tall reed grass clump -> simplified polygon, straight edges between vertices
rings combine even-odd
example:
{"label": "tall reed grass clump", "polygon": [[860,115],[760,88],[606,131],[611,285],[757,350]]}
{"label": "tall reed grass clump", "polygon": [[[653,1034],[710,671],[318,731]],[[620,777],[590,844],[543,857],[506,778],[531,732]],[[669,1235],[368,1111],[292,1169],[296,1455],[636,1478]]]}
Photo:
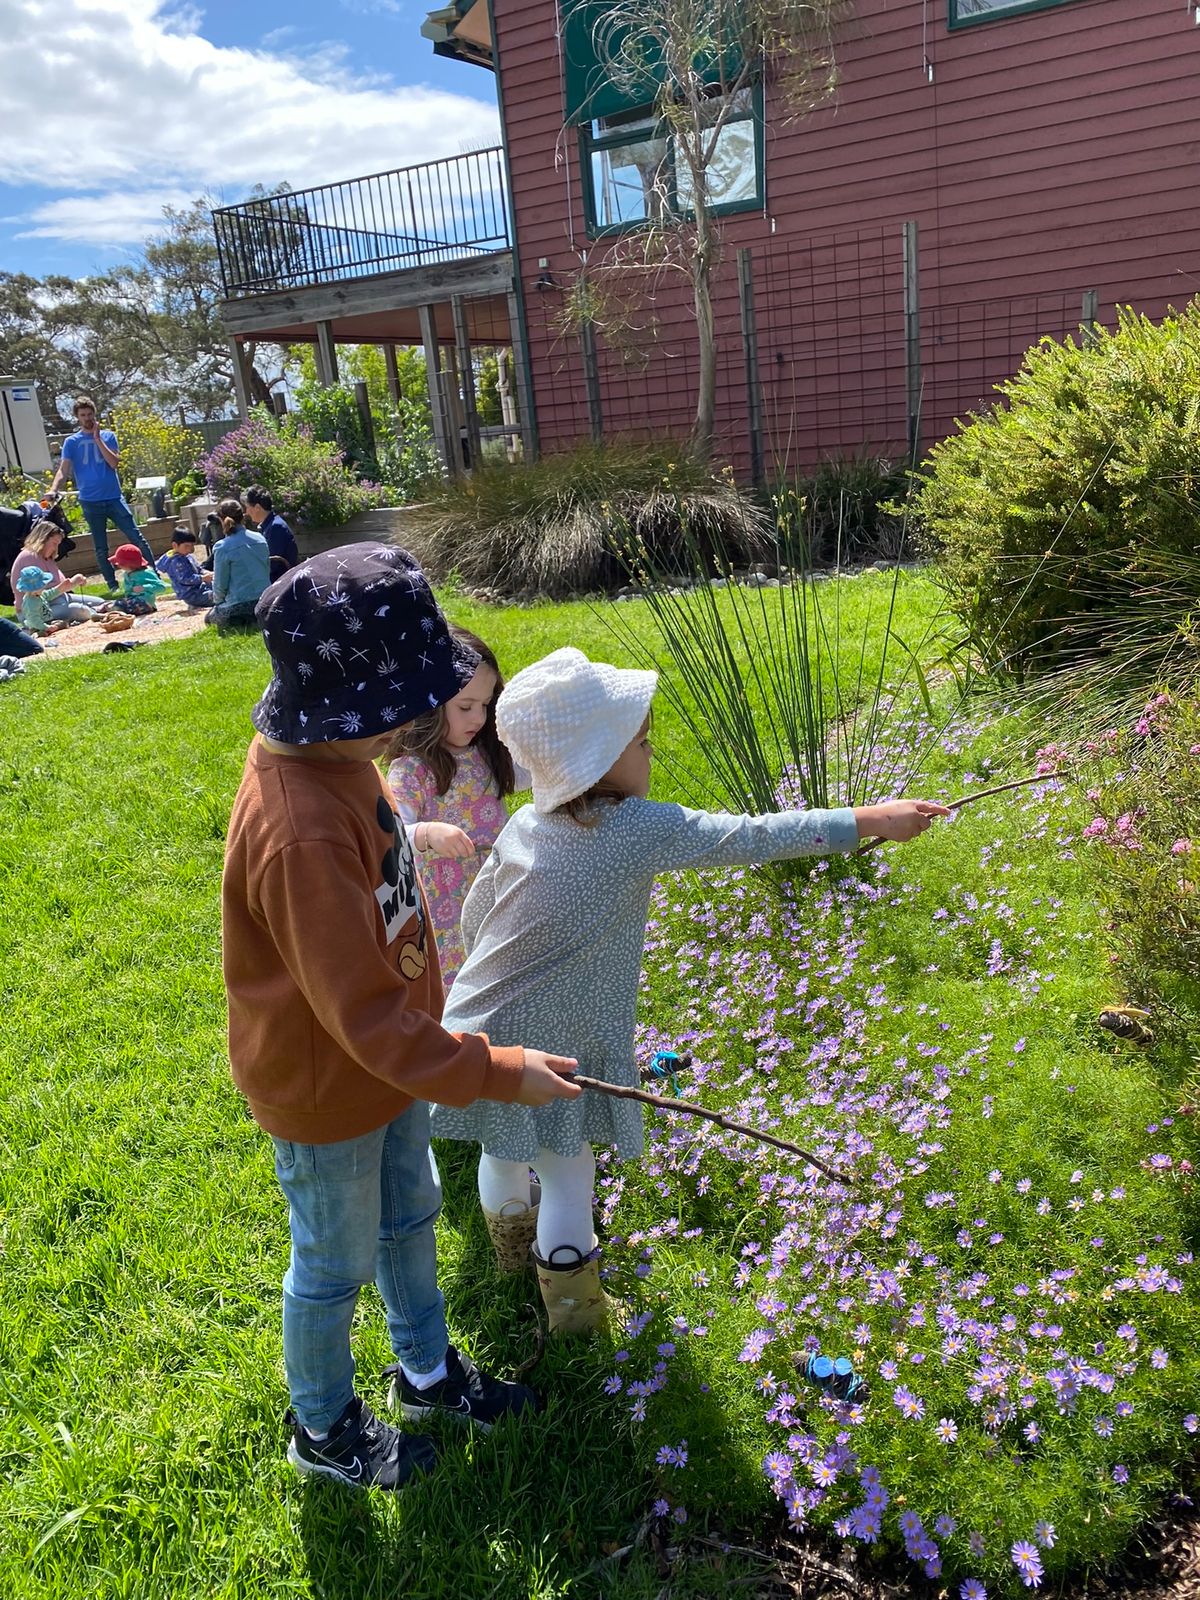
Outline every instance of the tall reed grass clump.
{"label": "tall reed grass clump", "polygon": [[693,762],[689,782],[696,802],[759,815],[795,806],[828,807],[882,799],[905,792],[920,771],[920,753],[888,739],[888,724],[901,708],[923,704],[942,732],[953,711],[936,716],[923,661],[936,619],[911,614],[904,598],[908,575],[900,569],[831,583],[810,562],[811,534],[804,498],[792,491],[777,497],[768,558],[759,566],[782,576],[738,581],[735,553],[697,535],[684,507],[679,508],[680,535],[671,572],[665,569],[629,525],[619,532],[619,554],[636,578],[654,625],[655,643],[647,648],[644,627],[615,608],[604,612],[610,626],[630,653],[661,671],[661,691],[690,733]]}
{"label": "tall reed grass clump", "polygon": [[681,518],[686,518],[692,539],[750,557],[769,536],[770,519],[725,476],[693,458],[682,444],[656,442],[639,444],[585,445],[529,463],[483,462],[469,476],[444,481],[407,522],[405,534],[432,575],[443,580],[455,575],[467,586],[492,590],[503,596],[531,594],[552,598],[613,590],[627,578],[613,529],[628,529],[661,569],[669,570],[674,562]]}

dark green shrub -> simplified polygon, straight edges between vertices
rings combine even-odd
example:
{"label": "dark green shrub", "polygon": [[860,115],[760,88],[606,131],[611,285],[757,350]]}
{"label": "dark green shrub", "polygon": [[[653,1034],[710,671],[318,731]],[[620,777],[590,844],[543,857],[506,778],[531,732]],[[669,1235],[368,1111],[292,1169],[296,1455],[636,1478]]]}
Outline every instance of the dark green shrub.
{"label": "dark green shrub", "polygon": [[883,559],[898,560],[908,553],[903,503],[908,478],[905,462],[863,453],[857,455],[824,459],[811,473],[801,475],[777,492],[775,501],[803,547],[803,559],[797,558],[794,565],[844,566]]}
{"label": "dark green shrub", "polygon": [[1028,352],[1017,377],[997,387],[1005,402],[969,420],[960,433],[933,448],[917,484],[912,509],[923,547],[938,556],[952,607],[987,660],[1024,672],[1054,664],[1067,644],[1077,659],[1099,635],[1115,595],[1136,587],[1145,562],[1193,550],[1200,530],[1200,303],[1157,323],[1124,308],[1116,329],[1084,342],[1043,340]]}
{"label": "dark green shrub", "polygon": [[729,475],[718,476],[673,442],[634,445],[584,446],[528,464],[486,460],[468,477],[441,482],[406,526],[406,536],[433,575],[444,578],[455,572],[464,583],[508,594],[534,592],[552,597],[611,589],[625,580],[625,570],[613,546],[633,536],[640,548],[652,551],[656,566],[670,568],[673,550],[682,553],[681,520],[686,519],[691,543],[707,539],[745,558],[755,553],[771,524],[763,510],[741,494]]}
{"label": "dark green shrub", "polygon": [[318,383],[300,383],[296,393],[296,411],[317,442],[335,445],[342,454],[345,466],[354,476],[376,482],[381,477],[374,443],[368,434],[352,387],[340,385],[324,386]]}

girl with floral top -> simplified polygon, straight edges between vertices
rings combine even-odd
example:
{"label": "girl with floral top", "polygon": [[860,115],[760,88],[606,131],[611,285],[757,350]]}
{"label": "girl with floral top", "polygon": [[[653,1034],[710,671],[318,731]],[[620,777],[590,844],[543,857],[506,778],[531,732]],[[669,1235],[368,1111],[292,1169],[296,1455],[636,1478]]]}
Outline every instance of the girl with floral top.
{"label": "girl with floral top", "polygon": [[422,859],[422,876],[434,924],[444,987],[448,991],[464,958],[460,921],[463,902],[484,860],[508,819],[504,797],[527,785],[527,774],[516,768],[495,727],[495,705],[503,684],[495,654],[475,634],[453,627],[452,636],[480,656],[481,664],[467,687],[444,705],[399,729],[388,752],[387,780],[412,844]]}

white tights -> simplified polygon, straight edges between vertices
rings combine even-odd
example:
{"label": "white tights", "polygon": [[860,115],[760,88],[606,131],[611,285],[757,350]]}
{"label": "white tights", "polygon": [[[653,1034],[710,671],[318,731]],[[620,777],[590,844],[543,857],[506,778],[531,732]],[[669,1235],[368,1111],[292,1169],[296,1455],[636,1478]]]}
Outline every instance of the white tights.
{"label": "white tights", "polygon": [[482,1153],[477,1180],[481,1203],[486,1212],[499,1213],[507,1206],[530,1204],[530,1169],[531,1165],[541,1186],[536,1242],[538,1254],[547,1260],[555,1248],[568,1245],[586,1256],[595,1246],[592,1207],[596,1163],[590,1145],[584,1142],[575,1156],[565,1157],[541,1147],[531,1161],[504,1160]]}

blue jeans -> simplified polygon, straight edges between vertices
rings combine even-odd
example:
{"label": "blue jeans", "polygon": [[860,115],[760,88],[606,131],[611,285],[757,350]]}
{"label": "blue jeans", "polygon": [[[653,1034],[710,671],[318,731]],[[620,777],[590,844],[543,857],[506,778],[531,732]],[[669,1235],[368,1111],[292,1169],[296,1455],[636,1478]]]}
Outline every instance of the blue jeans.
{"label": "blue jeans", "polygon": [[94,596],[72,594],[57,594],[49,603],[51,620],[86,621],[97,615],[106,602]]}
{"label": "blue jeans", "polygon": [[274,1139],[276,1175],[288,1201],[292,1251],[283,1287],[283,1345],[289,1392],[300,1422],[316,1432],[328,1429],[353,1397],[355,1368],[350,1346],[350,1331],[359,1289],[374,1279],[385,1304],[392,1351],[412,1372],[429,1372],[444,1358],[448,1345],[443,1298],[437,1286],[434,1223],[441,1206],[441,1185],[429,1140],[429,1106],[417,1101],[400,1118],[369,1134],[332,1144],[309,1145]]}
{"label": "blue jeans", "polygon": [[107,527],[110,520],[126,539],[138,547],[152,567],[155,559],[152,551],[139,529],[123,497],[114,500],[80,501],[81,510],[93,539],[94,547],[101,574],[110,589],[117,587],[117,579],[108,556]]}

